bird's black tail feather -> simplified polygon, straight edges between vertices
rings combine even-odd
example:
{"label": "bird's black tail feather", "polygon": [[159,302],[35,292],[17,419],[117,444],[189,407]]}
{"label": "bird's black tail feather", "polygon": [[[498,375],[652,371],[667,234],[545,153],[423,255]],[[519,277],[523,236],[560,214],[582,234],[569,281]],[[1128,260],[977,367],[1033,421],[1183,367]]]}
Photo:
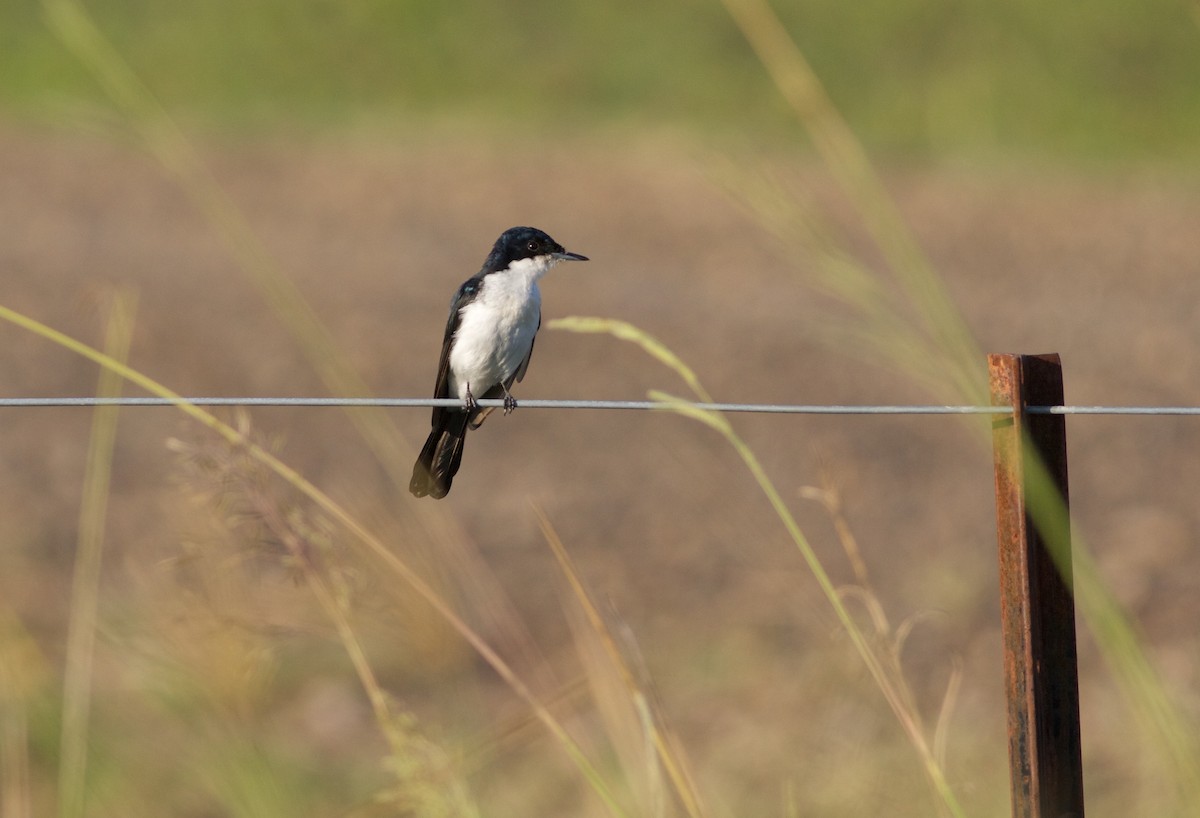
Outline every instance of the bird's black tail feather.
{"label": "bird's black tail feather", "polygon": [[438,499],[446,496],[450,489],[452,481],[460,466],[467,428],[468,414],[464,412],[444,412],[431,432],[414,466],[409,488],[411,493],[417,497],[429,496]]}

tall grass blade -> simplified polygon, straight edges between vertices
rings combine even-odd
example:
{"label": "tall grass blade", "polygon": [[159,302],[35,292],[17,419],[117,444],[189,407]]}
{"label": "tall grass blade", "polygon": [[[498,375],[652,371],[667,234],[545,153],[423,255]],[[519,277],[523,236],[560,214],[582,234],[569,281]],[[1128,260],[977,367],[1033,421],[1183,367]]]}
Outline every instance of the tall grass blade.
{"label": "tall grass blade", "polygon": [[32,818],[34,814],[30,759],[29,712],[36,697],[46,688],[50,674],[46,658],[42,655],[36,643],[13,612],[0,599],[0,818]]}
{"label": "tall grass blade", "polygon": [[[889,671],[886,659],[876,649],[846,608],[841,595],[782,497],[751,448],[741,439],[723,414],[698,407],[690,401],[659,391],[650,391],[649,398],[662,404],[662,408],[696,420],[721,434],[738,454],[762,491],[799,552],[842,626],[900,724],[918,756],[931,787],[944,809],[957,818],[965,815],[921,728],[920,717],[910,705],[906,690]],[[611,326],[613,336],[636,344],[680,374],[703,402],[711,402],[707,391],[700,384],[693,371],[677,355],[648,333],[626,322],[605,323],[605,319],[573,319],[553,325],[569,331],[604,332]]]}
{"label": "tall grass blade", "polygon": [[[86,809],[86,772],[93,661],[97,626],[101,565],[119,407],[110,405],[97,408],[94,413],[86,464],[67,633],[58,788],[59,814],[63,818],[82,818]],[[113,297],[105,343],[105,353],[121,363],[126,360],[131,342],[137,298],[129,293],[118,293]],[[123,382],[121,376],[110,369],[101,369],[97,393],[99,397],[119,397]]]}
{"label": "tall grass blade", "polygon": [[291,466],[232,426],[141,372],[64,333],[0,304],[0,318],[98,364],[153,395],[169,401],[186,416],[261,464],[313,502],[315,506],[344,528],[370,555],[422,598],[497,674],[514,693],[527,704],[536,717],[563,749],[614,817],[625,815],[603,778],[562,724],[538,698],[516,672],[486,640],[461,617],[444,597],[347,510]]}
{"label": "tall grass blade", "polygon": [[1072,533],[1063,500],[1031,441],[1025,441],[1025,475],[1028,486],[1028,511],[1054,558],[1061,560],[1063,554],[1070,553],[1074,592],[1078,610],[1094,637],[1151,748],[1165,763],[1180,815],[1186,815],[1200,803],[1200,741],[1195,720],[1187,717],[1170,695],[1160,675],[1148,657],[1134,625],[1106,584],[1093,557],[1084,545],[1078,532]]}
{"label": "tall grass blade", "polygon": [[606,334],[638,345],[649,355],[676,372],[693,391],[701,402],[710,403],[714,401],[702,386],[695,371],[660,341],[639,328],[627,322],[611,318],[579,316],[569,316],[548,321],[547,328],[585,334]]}
{"label": "tall grass blade", "polygon": [[[839,296],[859,310],[863,320],[855,332],[859,340],[930,388],[958,393],[957,400],[969,403],[986,402],[982,357],[965,322],[892,201],[860,142],[832,103],[819,79],[766,0],[721,0],[729,13],[807,132],[820,156],[856,209],[916,313],[918,326],[909,327],[879,297],[881,289],[863,282],[859,264],[832,245],[818,231],[788,223],[783,214],[797,209],[778,193],[758,191],[751,197],[764,221],[778,232],[800,232],[802,243],[816,250],[827,270],[826,282],[843,288]],[[1074,538],[1076,597],[1082,617],[1094,634],[1143,728],[1166,758],[1182,805],[1200,803],[1200,750],[1188,721],[1171,701],[1157,672],[1153,668],[1129,620],[1103,582],[1078,532]],[[1054,541],[1053,527],[1065,532],[1066,510],[1049,480],[1030,489],[1031,511],[1048,541]],[[835,278],[849,269],[853,273],[838,285]],[[1072,547],[1059,536],[1061,548]]]}
{"label": "tall grass blade", "polygon": [[[703,818],[705,813],[694,780],[668,732],[662,726],[650,704],[650,695],[639,682],[638,677],[624,655],[606,620],[589,593],[570,555],[547,516],[540,507],[533,506],[542,531],[578,604],[593,638],[600,645],[609,667],[617,676],[627,698],[624,703],[630,707],[639,734],[645,737],[649,752],[640,753],[647,768],[648,789],[653,793],[659,765],[664,769],[688,818]],[[589,674],[589,679],[595,681],[594,677],[608,673]]]}
{"label": "tall grass blade", "polygon": [[[174,179],[225,244],[239,266],[301,348],[309,362],[331,394],[343,397],[367,397],[372,393],[335,342],[333,335],[252,229],[245,216],[221,186],[185,134],[98,27],[79,0],[42,0],[48,25],[61,42],[99,82],[125,120],[153,156]],[[427,582],[440,584],[442,593],[449,596],[450,586],[462,588],[462,598],[472,600],[476,609],[495,623],[493,631],[506,649],[536,667],[541,659],[511,602],[461,528],[444,506],[421,504],[396,522],[417,529],[405,542],[422,554],[413,564],[420,565]],[[353,407],[345,411],[400,495],[407,497],[408,471],[414,452],[392,422],[387,410],[377,407]],[[427,621],[427,617],[414,616],[413,621]]]}
{"label": "tall grass blade", "polygon": [[935,341],[935,346],[954,356],[956,370],[975,374],[970,380],[976,398],[985,394],[982,360],[968,329],[941,282],[892,201],[859,140],[828,97],[824,86],[766,0],[721,0],[783,97],[808,133],[819,155],[862,217],[866,227],[917,308],[920,321]]}

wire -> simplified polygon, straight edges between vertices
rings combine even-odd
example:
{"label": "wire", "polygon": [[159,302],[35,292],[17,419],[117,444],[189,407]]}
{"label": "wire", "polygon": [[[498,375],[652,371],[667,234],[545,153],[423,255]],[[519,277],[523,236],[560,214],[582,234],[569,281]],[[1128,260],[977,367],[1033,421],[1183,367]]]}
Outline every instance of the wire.
{"label": "wire", "polygon": [[1085,415],[1115,415],[1172,416],[1200,416],[1200,407],[1178,406],[1033,406],[1027,407],[1027,411],[1032,414]]}
{"label": "wire", "polygon": [[[131,407],[169,406],[184,402],[201,406],[318,407],[364,407],[397,408],[462,407],[462,402],[455,399],[409,398],[263,397],[188,397],[175,400],[157,397],[91,397],[18,397],[0,398],[0,408],[124,406]],[[687,406],[702,410],[726,412],[828,415],[995,415],[1012,413],[1009,406],[934,405],[807,405],[716,403],[692,403]],[[1077,415],[1099,415],[1200,416],[1200,407],[1176,406],[1084,406],[1057,405],[1026,407],[1030,414]],[[519,402],[520,407],[533,409],[652,410],[669,409],[673,404],[660,401],[580,400],[552,400],[524,399]],[[503,407],[503,400],[479,400],[482,407]]]}

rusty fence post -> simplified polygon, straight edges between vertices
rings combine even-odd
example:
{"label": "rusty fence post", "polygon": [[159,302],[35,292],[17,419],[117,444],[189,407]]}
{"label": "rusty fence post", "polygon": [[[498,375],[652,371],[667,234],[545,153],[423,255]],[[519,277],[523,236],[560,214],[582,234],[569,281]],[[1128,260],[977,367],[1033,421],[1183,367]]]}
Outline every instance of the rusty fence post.
{"label": "rusty fence post", "polygon": [[[1013,407],[1013,414],[995,417],[993,431],[1001,605],[1013,818],[1084,818],[1077,660],[1069,533],[1065,418],[1061,415],[1029,413],[1028,406],[1062,405],[1064,397],[1061,365],[1058,356],[993,354],[988,356],[992,404]],[[1039,497],[1030,491],[1034,475],[1041,473],[1058,490],[1059,498]],[[1038,502],[1059,509],[1057,532],[1046,532],[1045,516],[1036,514]],[[1045,493],[1046,480],[1034,489]],[[1044,521],[1039,530],[1033,519]]]}

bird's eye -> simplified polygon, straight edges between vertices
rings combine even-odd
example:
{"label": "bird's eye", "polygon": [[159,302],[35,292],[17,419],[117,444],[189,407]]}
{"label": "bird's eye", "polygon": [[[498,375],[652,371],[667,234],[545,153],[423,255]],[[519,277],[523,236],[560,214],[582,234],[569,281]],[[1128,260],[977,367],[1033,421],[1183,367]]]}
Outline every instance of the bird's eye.
{"label": "bird's eye", "polygon": [[535,252],[540,249],[540,243],[536,240],[530,240],[527,245],[527,250]]}

